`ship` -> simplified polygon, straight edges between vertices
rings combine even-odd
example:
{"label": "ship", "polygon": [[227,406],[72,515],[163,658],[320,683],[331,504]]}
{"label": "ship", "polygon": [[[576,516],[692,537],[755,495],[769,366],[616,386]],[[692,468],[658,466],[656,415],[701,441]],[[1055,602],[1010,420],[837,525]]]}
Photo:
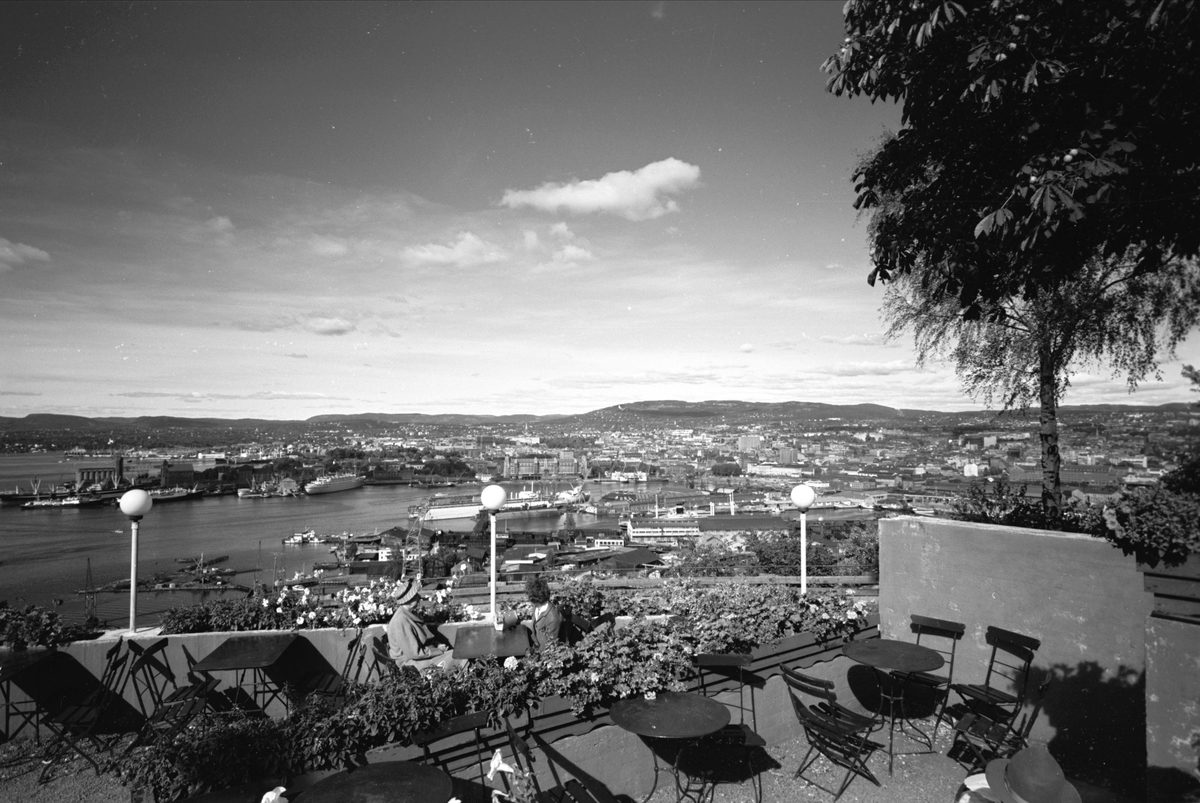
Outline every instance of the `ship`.
{"label": "ship", "polygon": [[150,498],[157,504],[201,498],[204,494],[203,490],[196,488],[189,489],[181,487],[174,487],[172,488],[161,488],[148,491]]}
{"label": "ship", "polygon": [[105,500],[95,497],[68,496],[70,497],[36,499],[26,502],[20,506],[24,509],[79,507],[93,507],[103,505]]}
{"label": "ship", "polygon": [[[552,496],[528,489],[519,491],[509,498],[497,512],[498,516],[508,515],[523,516],[558,515],[575,497],[576,493],[582,494],[582,486],[578,488]],[[481,502],[478,494],[449,496],[435,494],[429,501],[421,520],[427,522],[456,519],[476,519],[485,509]]]}
{"label": "ship", "polygon": [[309,495],[331,493],[359,488],[364,485],[365,478],[359,475],[347,473],[340,473],[321,477],[308,483],[305,488],[305,492]]}

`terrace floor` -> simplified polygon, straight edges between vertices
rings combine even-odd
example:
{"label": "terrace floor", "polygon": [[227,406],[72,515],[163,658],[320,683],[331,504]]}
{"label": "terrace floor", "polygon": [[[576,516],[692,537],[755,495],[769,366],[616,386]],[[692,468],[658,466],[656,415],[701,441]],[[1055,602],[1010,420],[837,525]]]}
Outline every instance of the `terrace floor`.
{"label": "terrace floor", "polygon": [[[894,775],[887,775],[887,753],[876,753],[869,765],[883,784],[880,788],[861,778],[855,778],[841,800],[847,803],[952,803],[967,770],[944,754],[951,742],[944,728],[937,741],[938,753],[903,755],[905,751],[917,751],[921,746],[898,734]],[[129,803],[130,792],[111,776],[97,776],[85,762],[77,761],[58,768],[51,782],[42,786],[37,782],[42,766],[32,752],[33,744],[28,739],[0,745],[0,800],[28,803]],[[769,748],[766,752],[780,767],[763,772],[763,803],[803,803],[807,801],[831,801],[833,796],[792,777],[808,746],[805,738],[801,737]],[[1133,803],[1133,798],[1075,781],[1084,803]],[[754,800],[750,784],[719,787],[715,803],[749,803]],[[821,759],[816,777],[823,786],[837,786],[844,773]],[[649,803],[675,803],[675,789],[669,787],[657,789]]]}

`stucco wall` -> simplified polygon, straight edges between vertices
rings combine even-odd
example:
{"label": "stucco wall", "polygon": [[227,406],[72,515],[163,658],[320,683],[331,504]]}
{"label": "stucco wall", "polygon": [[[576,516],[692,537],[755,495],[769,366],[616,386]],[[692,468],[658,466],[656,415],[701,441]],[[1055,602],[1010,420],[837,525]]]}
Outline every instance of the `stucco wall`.
{"label": "stucco wall", "polygon": [[1050,673],[1055,678],[1032,738],[1046,743],[1069,773],[1130,785],[1129,778],[1144,772],[1146,712],[1145,693],[1145,626],[1154,604],[1133,561],[1106,542],[1089,536],[913,517],[880,520],[880,635],[914,641],[908,618],[913,613],[963,622],[968,628],[959,648],[954,680],[981,683],[991,648],[985,642],[986,626],[994,625],[1041,639],[1030,680],[1037,685]]}
{"label": "stucco wall", "polygon": [[1148,725],[1146,732],[1149,800],[1162,801],[1193,799],[1200,788],[1200,656],[1200,626],[1191,623],[1153,618],[1148,619],[1146,628],[1147,664],[1146,704]]}

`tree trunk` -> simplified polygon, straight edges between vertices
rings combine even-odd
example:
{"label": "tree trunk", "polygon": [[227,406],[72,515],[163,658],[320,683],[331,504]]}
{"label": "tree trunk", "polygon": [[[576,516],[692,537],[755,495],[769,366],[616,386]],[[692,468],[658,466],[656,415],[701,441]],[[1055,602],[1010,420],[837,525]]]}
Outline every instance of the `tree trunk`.
{"label": "tree trunk", "polygon": [[1042,502],[1047,528],[1061,529],[1062,515],[1062,499],[1060,475],[1061,461],[1058,442],[1056,375],[1052,354],[1052,345],[1044,338],[1039,349],[1040,415],[1040,434],[1042,481]]}

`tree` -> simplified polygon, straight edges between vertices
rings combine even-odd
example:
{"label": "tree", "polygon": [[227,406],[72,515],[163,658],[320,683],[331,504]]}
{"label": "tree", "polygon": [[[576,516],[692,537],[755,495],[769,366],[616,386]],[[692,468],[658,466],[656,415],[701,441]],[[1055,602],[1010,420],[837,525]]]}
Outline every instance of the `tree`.
{"label": "tree", "polygon": [[856,169],[856,208],[873,212],[887,199],[899,211],[872,229],[872,283],[910,273],[922,266],[931,271],[921,279],[935,295],[954,295],[969,318],[981,316],[983,304],[1073,282],[1094,255],[1134,259],[1141,272],[1170,270],[1174,259],[1198,254],[1200,231],[1194,224],[1200,189],[1195,146],[1200,142],[1200,96],[1197,87],[1200,16],[1192,0],[1000,0],[966,5],[935,0],[849,0],[845,8],[846,38],[840,52],[824,62],[832,93],[902,102],[902,129]]}
{"label": "tree", "polygon": [[981,317],[969,320],[962,315],[957,299],[934,292],[917,278],[925,272],[920,269],[893,281],[885,298],[884,315],[889,324],[889,339],[911,331],[922,363],[934,357],[947,357],[953,362],[967,394],[991,405],[998,400],[1004,409],[1025,409],[1037,402],[1040,410],[1040,442],[1042,450],[1042,501],[1049,525],[1061,525],[1062,505],[1059,471],[1057,408],[1074,369],[1090,364],[1106,364],[1125,377],[1132,391],[1146,376],[1157,371],[1159,358],[1173,356],[1176,346],[1200,320],[1200,267],[1195,260],[1175,260],[1170,271],[1142,272],[1134,258],[1094,258],[1088,262],[1072,283],[1033,291],[1031,295],[979,302]]}

